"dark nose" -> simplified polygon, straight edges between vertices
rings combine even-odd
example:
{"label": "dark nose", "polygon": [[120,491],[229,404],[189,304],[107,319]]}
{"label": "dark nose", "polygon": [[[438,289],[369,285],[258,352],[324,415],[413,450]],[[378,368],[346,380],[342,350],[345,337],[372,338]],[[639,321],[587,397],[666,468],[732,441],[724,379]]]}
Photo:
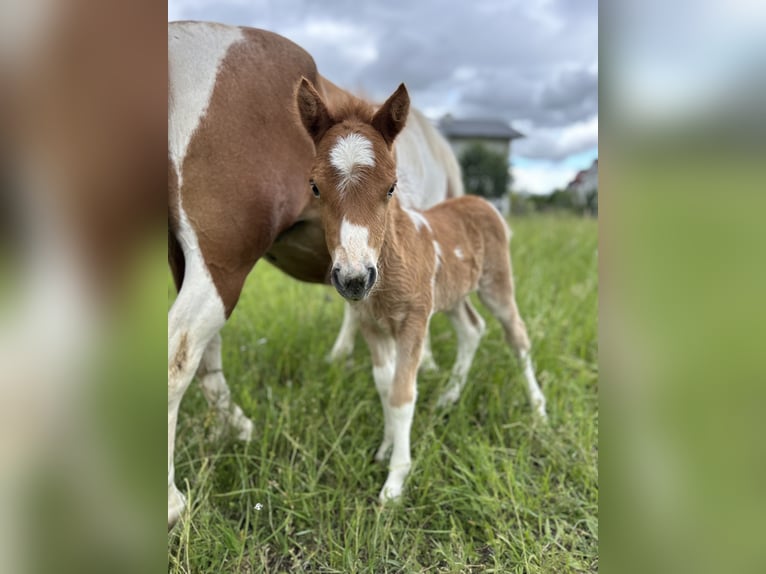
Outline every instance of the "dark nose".
{"label": "dark nose", "polygon": [[333,267],[331,274],[331,282],[336,289],[344,298],[354,300],[360,300],[369,292],[377,279],[377,269],[373,266],[369,266],[365,275],[355,275],[347,276],[342,274],[339,267]]}

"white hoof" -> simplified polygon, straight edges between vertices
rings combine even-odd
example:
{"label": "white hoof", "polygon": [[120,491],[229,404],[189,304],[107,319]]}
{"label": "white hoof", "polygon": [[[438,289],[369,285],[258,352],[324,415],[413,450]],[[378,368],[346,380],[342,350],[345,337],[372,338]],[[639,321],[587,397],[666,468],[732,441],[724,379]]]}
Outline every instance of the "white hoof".
{"label": "white hoof", "polygon": [[249,418],[243,417],[243,419],[237,422],[237,439],[243,442],[250,442],[253,434],[254,428],[254,424]]}
{"label": "white hoof", "polygon": [[546,404],[544,400],[536,402],[533,406],[535,413],[543,422],[547,422],[548,419],[546,409]]}
{"label": "white hoof", "polygon": [[242,442],[250,442],[254,431],[254,423],[248,418],[243,415],[241,410],[237,406],[235,412],[229,415],[225,415],[218,413],[217,419],[210,431],[210,438],[214,441],[220,441],[228,438],[233,437]]}
{"label": "white hoof", "polygon": [[388,485],[384,485],[384,486],[379,495],[379,500],[381,504],[393,503],[401,500],[402,490],[402,485]]}
{"label": "white hoof", "polygon": [[453,406],[458,400],[460,396],[460,392],[458,389],[450,388],[440,395],[437,401],[437,408],[444,408]]}
{"label": "white hoof", "polygon": [[353,346],[341,346],[339,347],[334,347],[329,354],[325,358],[326,363],[333,363],[338,362],[351,356],[353,352]]}
{"label": "white hoof", "polygon": [[168,531],[178,522],[186,506],[186,501],[184,495],[173,485],[168,492]]}

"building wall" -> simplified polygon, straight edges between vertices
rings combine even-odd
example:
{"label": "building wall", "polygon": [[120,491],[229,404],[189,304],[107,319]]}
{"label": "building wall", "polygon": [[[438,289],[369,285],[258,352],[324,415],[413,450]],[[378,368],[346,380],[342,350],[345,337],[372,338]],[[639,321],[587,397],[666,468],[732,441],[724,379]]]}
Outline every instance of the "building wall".
{"label": "building wall", "polygon": [[467,148],[476,143],[482,144],[488,149],[505,157],[508,158],[510,153],[510,142],[507,140],[475,138],[449,138],[449,141],[457,157],[460,158],[465,150]]}
{"label": "building wall", "polygon": [[577,184],[571,186],[571,192],[575,195],[577,204],[583,205],[586,203],[586,199],[589,193],[598,189],[598,167],[595,162],[583,175],[582,180]]}

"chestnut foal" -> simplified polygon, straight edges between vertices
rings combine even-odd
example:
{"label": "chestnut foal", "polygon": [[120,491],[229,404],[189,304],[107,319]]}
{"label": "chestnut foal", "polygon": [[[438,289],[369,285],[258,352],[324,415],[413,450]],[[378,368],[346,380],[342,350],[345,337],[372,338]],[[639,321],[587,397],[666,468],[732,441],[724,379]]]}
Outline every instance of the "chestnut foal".
{"label": "chestnut foal", "polygon": [[394,139],[404,126],[409,111],[409,97],[403,83],[377,111],[363,101],[351,98],[345,107],[330,111],[309,81],[303,77],[296,96],[301,121],[314,142],[316,152],[312,168],[310,186],[317,199],[332,261],[331,281],[339,293],[354,306],[360,320],[362,333],[371,351],[374,378],[384,410],[385,432],[375,459],[383,461],[393,446],[387,479],[379,495],[382,502],[398,498],[411,466],[410,433],[416,397],[416,376],[431,315],[446,310],[458,335],[458,351],[448,387],[439,400],[440,406],[454,403],[459,396],[486,324],[469,301],[469,294],[477,290],[481,301],[502,324],[507,339],[522,363],[532,406],[540,417],[546,418],[545,399],[535,378],[530,355],[530,342],[514,298],[511,265],[508,247],[511,232],[495,208],[479,197],[468,196],[447,200],[424,212],[402,208],[396,194],[396,159],[393,150]]}

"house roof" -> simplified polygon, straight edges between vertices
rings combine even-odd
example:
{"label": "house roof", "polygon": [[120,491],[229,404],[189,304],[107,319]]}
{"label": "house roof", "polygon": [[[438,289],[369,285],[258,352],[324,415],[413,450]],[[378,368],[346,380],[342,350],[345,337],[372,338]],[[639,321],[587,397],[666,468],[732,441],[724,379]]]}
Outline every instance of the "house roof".
{"label": "house roof", "polygon": [[480,138],[503,139],[511,140],[524,137],[524,135],[510,126],[509,123],[499,119],[456,119],[449,116],[444,116],[439,122],[439,128],[445,136],[449,138],[462,137],[468,138],[475,137]]}

